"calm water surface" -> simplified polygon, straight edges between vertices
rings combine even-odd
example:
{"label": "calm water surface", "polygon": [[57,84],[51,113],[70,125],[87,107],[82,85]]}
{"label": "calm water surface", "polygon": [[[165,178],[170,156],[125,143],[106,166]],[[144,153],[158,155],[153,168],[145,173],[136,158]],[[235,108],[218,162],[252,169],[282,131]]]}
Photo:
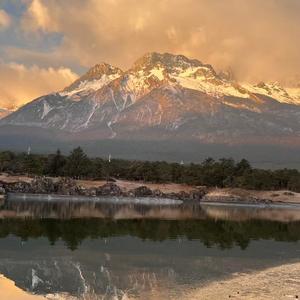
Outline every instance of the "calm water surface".
{"label": "calm water surface", "polygon": [[232,274],[262,270],[271,267],[300,261],[300,210],[294,207],[286,208],[273,208],[179,205],[165,205],[113,204],[89,202],[64,202],[11,199],[2,205],[0,211],[0,274],[13,281],[20,289],[39,295],[53,295],[62,299],[179,299],[188,290],[219,280],[229,278]]}

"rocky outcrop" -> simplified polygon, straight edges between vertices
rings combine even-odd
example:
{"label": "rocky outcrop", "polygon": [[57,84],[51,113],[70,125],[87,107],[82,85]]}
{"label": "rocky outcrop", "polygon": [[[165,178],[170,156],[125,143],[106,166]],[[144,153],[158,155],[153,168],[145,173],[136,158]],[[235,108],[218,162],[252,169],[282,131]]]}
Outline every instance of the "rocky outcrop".
{"label": "rocky outcrop", "polygon": [[14,192],[23,193],[31,193],[31,184],[26,182],[22,182],[22,181],[20,182],[7,183],[5,182],[0,182],[0,186],[5,192],[6,193]]}
{"label": "rocky outcrop", "polygon": [[54,179],[47,177],[36,177],[30,182],[14,182],[10,183],[2,182],[0,183],[0,187],[7,193],[22,193],[43,194],[51,194],[74,195],[80,195],[81,190],[74,180],[67,178]]}
{"label": "rocky outcrop", "polygon": [[60,178],[36,177],[30,182],[15,182],[11,183],[7,182],[0,182],[0,194],[12,193],[45,194],[89,196],[87,197],[102,196],[115,196],[134,197],[163,198],[167,198],[176,200],[191,201],[200,201],[206,193],[205,189],[196,189],[190,192],[185,192],[183,191],[175,193],[165,193],[158,189],[152,190],[146,186],[140,186],[134,189],[128,191],[119,187],[116,183],[110,182],[98,187],[84,188],[77,184],[76,181],[69,178]]}

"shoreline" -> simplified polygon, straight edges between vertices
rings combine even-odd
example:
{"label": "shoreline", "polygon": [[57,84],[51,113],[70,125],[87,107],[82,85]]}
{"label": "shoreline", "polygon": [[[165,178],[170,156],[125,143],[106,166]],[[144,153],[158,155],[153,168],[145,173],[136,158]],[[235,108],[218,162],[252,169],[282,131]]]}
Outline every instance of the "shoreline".
{"label": "shoreline", "polygon": [[[25,201],[24,202],[28,201],[61,203],[65,202],[84,203],[89,203],[118,204],[136,204],[150,206],[178,206],[186,203],[184,201],[167,198],[147,197],[139,197],[139,198],[124,196],[103,196],[99,197],[95,196],[82,196],[54,194],[13,193],[12,193],[8,193],[5,195],[0,195],[0,201],[5,199],[11,202],[14,201]],[[300,209],[300,203],[286,202],[285,203],[279,202],[274,202],[268,203],[258,202],[256,203],[244,201],[239,202],[231,201],[223,201],[218,200],[214,201],[199,201],[198,203],[192,202],[193,205],[197,204],[203,207],[225,207],[248,208],[255,208],[264,209],[268,208],[285,209]]]}
{"label": "shoreline", "polygon": [[94,196],[96,197],[82,196],[65,195],[51,194],[39,194],[7,193],[6,198],[10,201],[18,201],[16,202],[22,201],[26,202],[28,200],[33,200],[39,202],[68,202],[81,203],[92,202],[106,204],[111,204],[109,203],[118,204],[132,204],[149,205],[153,206],[158,205],[167,205],[165,206],[173,205],[177,206],[183,204],[184,201],[165,198],[157,198],[145,197],[139,198],[119,196],[109,196],[111,197],[104,196],[100,197]]}
{"label": "shoreline", "polygon": [[214,201],[210,202],[206,201],[199,202],[201,206],[206,206],[223,207],[221,206],[230,207],[237,207],[244,208],[242,207],[249,208],[262,208],[262,209],[267,208],[292,209],[290,208],[300,209],[300,203],[285,202],[287,203],[275,202],[266,204],[262,203],[240,202],[228,202]]}
{"label": "shoreline", "polygon": [[67,196],[94,198],[95,200],[100,197],[119,197],[135,199],[136,198],[146,198],[155,200],[159,199],[178,200],[184,203],[190,202],[203,204],[208,206],[212,205],[219,206],[223,205],[238,206],[273,207],[282,208],[286,206],[289,208],[300,208],[300,193],[283,190],[279,191],[266,191],[250,190],[235,188],[211,188],[200,186],[190,186],[182,184],[167,183],[159,184],[144,182],[138,182],[122,180],[115,180],[111,182],[100,180],[75,180],[68,178],[36,177],[20,176],[4,174],[0,174],[0,200],[6,198],[8,194],[39,195],[50,195],[57,198]]}

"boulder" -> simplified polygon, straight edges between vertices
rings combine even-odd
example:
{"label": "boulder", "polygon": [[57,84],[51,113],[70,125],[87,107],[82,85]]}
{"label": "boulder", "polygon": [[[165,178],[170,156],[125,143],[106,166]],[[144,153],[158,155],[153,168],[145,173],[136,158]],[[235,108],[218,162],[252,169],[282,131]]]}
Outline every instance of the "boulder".
{"label": "boulder", "polygon": [[56,182],[55,187],[55,192],[56,194],[67,195],[80,195],[82,194],[82,190],[76,183],[76,181],[70,178],[64,177],[65,178],[61,178]]}
{"label": "boulder", "polygon": [[145,186],[141,186],[139,187],[138,187],[130,191],[135,197],[146,197],[153,196],[153,194],[152,190]]}
{"label": "boulder", "polygon": [[185,201],[187,200],[191,200],[190,198],[190,194],[184,191],[180,191],[180,192],[176,194],[177,199]]}
{"label": "boulder", "polygon": [[207,192],[203,189],[196,189],[198,190],[191,191],[189,194],[189,196],[190,200],[199,201],[201,201],[204,196],[205,196]]}
{"label": "boulder", "polygon": [[153,189],[152,195],[157,198],[165,198],[166,196],[166,194],[161,191],[162,190],[156,189],[154,191]]}
{"label": "boulder", "polygon": [[120,187],[114,183],[106,183],[105,185],[101,186],[96,189],[96,195],[99,196],[118,196],[122,195],[122,191]]}
{"label": "boulder", "polygon": [[56,192],[56,187],[52,179],[45,177],[36,177],[32,182],[30,188],[30,193],[43,194],[51,194]]}
{"label": "boulder", "polygon": [[2,187],[4,188],[6,192],[17,193],[31,193],[31,184],[26,182],[15,182],[13,183],[4,183]]}

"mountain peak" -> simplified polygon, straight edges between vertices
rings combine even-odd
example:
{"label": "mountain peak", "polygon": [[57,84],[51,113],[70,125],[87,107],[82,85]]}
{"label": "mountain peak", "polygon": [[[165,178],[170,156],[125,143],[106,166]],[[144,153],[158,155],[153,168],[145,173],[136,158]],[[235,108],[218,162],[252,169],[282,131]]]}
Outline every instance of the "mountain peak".
{"label": "mountain peak", "polygon": [[87,73],[82,76],[81,78],[98,79],[102,77],[102,75],[107,74],[105,75],[121,74],[122,72],[122,70],[118,68],[104,62],[103,62],[93,66],[93,67],[89,69]]}
{"label": "mountain peak", "polygon": [[262,81],[257,84],[253,86],[256,88],[261,89],[267,92],[271,96],[276,93],[277,94],[281,94],[287,97],[288,97],[288,95],[285,89],[281,86],[279,82],[269,82],[267,83]]}
{"label": "mountain peak", "polygon": [[150,52],[151,53],[147,53],[136,61],[134,64],[134,68],[147,68],[152,67],[157,65],[161,65],[164,66],[168,68],[181,67],[186,68],[192,66],[196,67],[203,66],[202,62],[198,60],[194,59],[190,59],[186,57],[183,55],[177,55],[168,53],[164,53]]}
{"label": "mountain peak", "polygon": [[264,82],[262,81],[254,85],[248,84],[242,86],[253,93],[254,93],[267,96],[272,98],[282,103],[294,104],[299,105],[300,98],[300,94],[299,89],[295,88],[285,88],[278,82]]}
{"label": "mountain peak", "polygon": [[123,72],[122,70],[109,64],[103,62],[98,64],[97,64],[88,70],[84,75],[79,78],[69,86],[64,89],[61,95],[65,95],[70,96],[77,93],[84,91],[91,90],[98,90],[104,85],[117,78],[121,76]]}
{"label": "mountain peak", "polygon": [[212,66],[204,64],[197,60],[188,58],[182,55],[152,52],[145,55],[136,62],[133,68],[123,72],[119,69],[104,63],[95,65],[64,92],[43,96],[1,120],[0,125],[39,127],[73,133],[84,138],[94,137],[98,139],[118,138],[123,140],[134,137],[141,140],[148,136],[163,139],[170,137],[184,141],[191,138],[207,143],[216,142],[244,142],[246,136],[250,142],[256,138],[265,140],[264,132],[274,140],[278,137],[291,137],[291,143],[299,140],[300,126],[300,95],[297,90],[289,90],[281,87],[276,83],[261,83],[255,86],[250,83],[240,83],[231,79],[231,73],[216,74]]}

